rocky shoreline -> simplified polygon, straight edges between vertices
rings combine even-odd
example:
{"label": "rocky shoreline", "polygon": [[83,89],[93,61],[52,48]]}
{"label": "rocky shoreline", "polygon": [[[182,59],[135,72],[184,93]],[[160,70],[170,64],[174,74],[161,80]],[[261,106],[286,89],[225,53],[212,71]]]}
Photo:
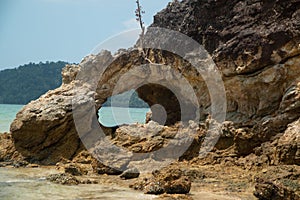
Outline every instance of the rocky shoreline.
{"label": "rocky shoreline", "polygon": [[[58,184],[67,185],[90,184],[115,184],[121,187],[129,187],[147,194],[152,194],[159,195],[157,199],[203,199],[198,196],[203,193],[207,194],[207,199],[257,199],[300,199],[300,169],[299,165],[287,165],[281,164],[274,167],[260,157],[254,154],[241,158],[231,152],[222,151],[212,152],[205,158],[195,158],[176,162],[165,168],[147,173],[141,173],[137,170],[121,172],[107,167],[100,163],[87,152],[83,151],[72,160],[63,159],[54,166],[46,167],[56,169],[59,173],[48,175],[47,180]],[[44,167],[46,166],[35,164],[30,164],[15,151],[12,139],[11,134],[6,133],[1,135],[1,146],[0,153],[1,167],[15,167],[31,168]],[[120,145],[131,142],[120,137],[127,137],[126,129],[129,126],[122,126],[116,132],[115,140]],[[151,140],[141,139],[144,144],[140,146],[152,146],[161,145],[161,142],[154,137]],[[161,135],[170,135],[175,130],[167,126],[165,130]],[[147,131],[148,127],[141,124],[135,124],[137,130],[138,128],[142,136],[141,125]],[[224,129],[234,131],[233,127],[229,128],[227,123]],[[138,145],[136,141],[132,141],[132,145]],[[131,124],[130,126],[132,131],[136,130]],[[150,123],[155,123],[157,128],[160,126],[151,120]],[[221,139],[220,144],[224,145]],[[147,145],[150,141],[151,145]]]}
{"label": "rocky shoreline", "polygon": [[[32,165],[23,166],[22,168],[39,168],[48,170],[51,169],[57,171],[47,176],[47,180],[57,184],[68,185],[76,185],[85,184],[111,186],[125,188],[130,188],[141,191],[141,193],[159,195],[151,198],[156,199],[202,199],[213,200],[229,199],[227,200],[240,199],[299,199],[299,177],[300,173],[299,166],[283,166],[259,168],[250,170],[246,170],[240,167],[219,164],[200,166],[198,164],[182,163],[172,164],[169,170],[161,172],[155,172],[159,174],[144,174],[137,179],[131,179],[123,180],[120,176],[112,175],[101,175],[97,174],[79,175],[72,175],[68,167],[65,168],[61,167]],[[167,177],[176,178],[178,172],[184,174],[185,180],[180,180],[174,184],[176,187],[167,188],[167,193],[161,187],[161,185],[157,185],[159,179],[161,181]],[[7,170],[13,166],[6,166]],[[187,194],[179,194],[187,192]],[[189,180],[187,184],[184,183]],[[176,188],[181,190],[176,190]]]}
{"label": "rocky shoreline", "polygon": [[[227,199],[296,200],[300,199],[300,39],[300,5],[298,1],[244,0],[221,1],[199,0],[172,1],[166,9],[157,14],[151,27],[165,28],[183,33],[203,46],[209,54],[196,54],[195,49],[179,49],[188,51],[185,58],[165,50],[151,49],[143,49],[143,56],[138,48],[122,50],[113,55],[107,51],[103,51],[96,55],[87,56],[79,65],[67,65],[62,72],[63,84],[58,88],[47,93],[24,107],[17,115],[11,126],[11,134],[1,134],[0,157],[1,166],[34,167],[38,165],[54,166],[62,172],[49,178],[50,181],[63,184],[97,183],[86,176],[107,177],[113,182],[149,194],[161,195],[157,199]],[[123,125],[119,127],[105,128],[98,121],[97,112],[105,101],[114,94],[119,81],[126,77],[123,85],[119,86],[117,93],[121,93],[131,89],[135,89],[141,99],[153,107],[151,120],[144,124]],[[209,73],[212,65],[206,65],[212,59],[221,76],[224,87],[224,99],[227,103],[227,107],[224,111],[220,105],[213,105],[213,97],[222,90],[210,92],[207,83],[213,84],[213,88],[217,88],[213,78],[205,79],[187,60],[191,58]],[[150,28],[142,41],[147,45],[171,43],[175,47],[182,42],[177,38]],[[184,77],[193,90],[196,100],[185,100],[189,88],[180,82],[179,77]],[[161,109],[155,109],[158,103],[166,110],[165,120],[160,119]],[[154,81],[171,84],[173,89],[179,94],[162,85],[149,83]],[[154,170],[154,168],[169,160],[168,165]],[[206,140],[207,136],[211,139],[217,139],[215,145]],[[221,114],[227,114],[224,121],[217,120]],[[127,88],[125,83],[130,87],[141,84],[139,88]],[[105,71],[101,71],[101,66],[109,65]],[[103,135],[97,135],[101,128]],[[163,42],[157,35],[163,36]],[[204,143],[208,149],[202,149]],[[184,99],[179,102],[178,96]],[[178,148],[186,145],[186,149]],[[163,155],[159,149],[164,149]]]}

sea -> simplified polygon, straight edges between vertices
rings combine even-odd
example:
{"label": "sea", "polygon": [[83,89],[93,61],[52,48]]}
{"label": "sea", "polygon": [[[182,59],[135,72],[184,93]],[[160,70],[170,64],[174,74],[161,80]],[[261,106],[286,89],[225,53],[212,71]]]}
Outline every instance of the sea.
{"label": "sea", "polygon": [[15,118],[17,113],[23,106],[24,105],[16,105],[4,104],[0,104],[0,133],[9,132],[10,126],[10,125]]}
{"label": "sea", "polygon": [[[128,124],[139,123],[143,123],[145,122],[146,114],[149,110],[149,108],[132,108],[112,107],[103,107],[98,111],[99,117],[99,122],[103,125],[107,127],[112,127],[117,125]],[[10,125],[15,118],[17,113],[22,109],[23,105],[0,104],[0,133],[9,132],[10,126]]]}
{"label": "sea", "polygon": [[99,122],[103,125],[107,127],[112,127],[118,125],[126,124],[141,123],[145,123],[146,115],[150,110],[149,108],[133,108],[113,107],[103,107],[98,111],[99,117]]}
{"label": "sea", "polygon": [[133,190],[128,187],[121,187],[115,184],[87,184],[71,186],[55,184],[46,180],[47,175],[58,173],[56,170],[44,168],[0,168],[0,199],[3,200],[101,200],[130,200],[153,199],[154,196],[141,193]]}
{"label": "sea", "polygon": [[[123,188],[118,186],[97,184],[91,185],[66,186],[54,184],[46,181],[45,176],[56,172],[49,169],[41,168],[0,168],[0,200],[46,200],[51,199],[60,200],[76,200],[95,199],[112,200],[126,199],[130,200],[147,199],[153,199],[153,196],[149,195],[145,195],[139,192],[134,191],[129,188]],[[131,108],[109,107],[104,107],[99,110],[99,120],[102,125],[109,127],[123,124],[140,123],[144,123],[146,114],[150,110],[147,108]],[[22,109],[23,105],[16,105],[0,104],[0,133],[9,132],[10,125],[15,118],[17,113]]]}

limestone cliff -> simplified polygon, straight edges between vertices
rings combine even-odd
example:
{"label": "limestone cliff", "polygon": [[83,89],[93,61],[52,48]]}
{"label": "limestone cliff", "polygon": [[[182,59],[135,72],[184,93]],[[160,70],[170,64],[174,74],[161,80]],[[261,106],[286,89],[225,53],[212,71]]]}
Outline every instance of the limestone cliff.
{"label": "limestone cliff", "polygon": [[[227,104],[227,120],[232,122],[231,133],[227,138],[225,147],[239,156],[246,156],[252,154],[257,156],[268,155],[270,164],[277,164],[282,163],[299,165],[300,145],[298,140],[294,140],[295,135],[299,135],[300,98],[300,4],[298,0],[288,1],[254,0],[237,1],[186,0],[181,2],[174,1],[165,9],[156,15],[152,27],[162,27],[182,32],[202,44],[211,55],[221,73],[226,92]],[[179,73],[188,80],[193,89],[198,101],[200,112],[200,119],[204,120],[211,111],[211,101],[209,92],[203,79],[188,62],[179,56],[162,50],[147,49],[146,54],[148,61],[143,58],[138,50],[130,49],[115,55],[105,51],[97,55],[88,56],[77,66],[67,66],[63,71],[63,85],[55,90],[51,91],[24,107],[18,114],[11,126],[11,131],[17,150],[30,160],[48,164],[53,164],[63,158],[71,159],[84,148],[76,132],[72,114],[72,102],[79,106],[88,105],[85,109],[94,109],[94,115],[107,98],[111,96],[115,87],[122,76],[135,67],[150,62],[164,64],[158,65],[156,71],[149,67],[136,69],[135,78],[126,81],[129,86],[137,83],[141,78],[148,80],[153,76],[158,80],[166,74],[176,89],[182,87],[175,73],[168,73],[172,70]],[[164,106],[167,114],[166,125],[171,125],[181,119],[182,114],[178,106],[178,101],[170,90],[158,85],[147,84],[136,89],[140,97],[150,105],[160,104]],[[85,135],[80,135],[81,139],[93,133],[96,121],[89,116],[82,116],[84,123]],[[184,120],[195,119],[195,103],[186,101],[186,109],[183,114]],[[89,81],[100,73],[97,66],[110,63],[98,82]],[[88,76],[83,78],[86,82],[74,80],[78,72],[88,69]],[[150,43],[158,40],[149,32],[145,38],[146,42]],[[121,93],[129,89],[120,87],[117,92]],[[220,146],[224,151],[224,145],[216,145],[216,151]],[[187,95],[183,91],[179,96]],[[157,111],[153,110],[154,119]],[[80,93],[82,98],[77,98]],[[107,130],[108,135],[112,130]]]}

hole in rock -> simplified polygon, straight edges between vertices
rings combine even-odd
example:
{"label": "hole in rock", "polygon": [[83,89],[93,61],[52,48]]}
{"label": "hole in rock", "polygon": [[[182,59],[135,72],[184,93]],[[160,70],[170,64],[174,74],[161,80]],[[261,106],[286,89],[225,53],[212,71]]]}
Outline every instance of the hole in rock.
{"label": "hole in rock", "polygon": [[149,111],[151,111],[151,115],[148,120],[150,119],[162,125],[169,126],[174,124],[180,121],[185,122],[196,119],[196,113],[197,109],[195,107],[191,102],[187,101],[183,101],[179,102],[179,98],[185,100],[187,99],[181,94],[177,92],[178,97],[168,88],[158,84],[149,83],[141,86],[135,90],[131,90],[120,94],[109,97],[105,103],[102,106],[98,112],[99,120],[100,124],[106,127],[114,127],[125,124],[132,124],[137,122],[142,123],[146,123],[146,116]]}
{"label": "hole in rock", "polygon": [[121,94],[115,95],[108,98],[107,100],[98,111],[99,121],[103,126],[108,127],[113,127],[125,124],[141,123],[145,123],[146,118],[146,114],[150,111],[148,104],[138,97],[138,94],[134,90],[130,90]]}
{"label": "hole in rock", "polygon": [[[151,109],[152,115],[151,120],[155,121],[162,125],[166,125],[167,126],[172,125],[179,121],[187,122],[188,120],[192,120],[196,118],[196,109],[191,102],[184,100],[188,99],[181,93],[179,91],[178,93],[179,89],[177,89],[177,94],[176,94],[168,88],[162,85],[149,83],[142,86],[137,89],[136,90],[140,98],[147,102]],[[179,102],[180,98],[183,101]]]}

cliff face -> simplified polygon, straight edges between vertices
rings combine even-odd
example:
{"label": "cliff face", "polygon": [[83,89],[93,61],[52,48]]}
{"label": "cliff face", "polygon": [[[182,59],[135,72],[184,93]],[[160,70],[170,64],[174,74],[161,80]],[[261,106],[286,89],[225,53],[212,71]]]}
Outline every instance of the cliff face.
{"label": "cliff face", "polygon": [[154,23],[150,26],[157,27],[162,27],[174,30],[179,31],[193,38],[205,47],[212,56],[218,68],[222,71],[223,77],[228,93],[228,111],[238,112],[248,118],[259,117],[273,113],[278,109],[285,92],[291,87],[297,85],[299,74],[299,67],[298,67],[300,51],[299,45],[300,41],[300,20],[299,1],[260,1],[254,0],[240,1],[234,0],[229,2],[227,1],[191,0],[181,2],[175,1],[169,4],[169,6],[154,17]]}
{"label": "cliff face", "polygon": [[[254,153],[257,157],[266,156],[269,164],[299,164],[300,149],[299,142],[294,140],[294,135],[299,134],[300,96],[300,1],[269,1],[255,0],[237,1],[187,0],[180,2],[174,1],[165,9],[156,15],[152,27],[163,27],[184,33],[203,45],[211,55],[221,73],[226,92],[227,106],[227,120],[231,121],[230,134],[221,139],[215,150],[219,149],[232,151],[238,156],[246,156]],[[160,104],[164,106],[167,114],[166,124],[170,125],[187,116],[194,120],[195,102],[184,101],[186,111],[181,111],[178,107],[178,101],[170,90],[158,85],[148,83],[136,89],[133,85],[150,82],[154,80],[171,83],[177,91],[181,91],[178,95],[182,97],[187,96],[188,88],[183,88],[175,72],[180,73],[190,84],[201,108],[200,118],[204,119],[211,111],[211,101],[209,92],[203,79],[188,62],[179,56],[166,51],[152,50],[147,50],[147,57],[151,62],[165,65],[156,65],[155,71],[151,66],[140,68],[135,67],[149,62],[142,58],[140,52],[136,50],[128,50],[113,56],[107,52],[103,52],[96,56],[92,55],[87,57],[77,66],[67,66],[63,71],[63,85],[55,90],[51,91],[24,107],[10,127],[17,148],[26,158],[43,163],[54,163],[63,158],[71,159],[84,148],[77,135],[73,120],[72,109],[72,102],[88,110],[98,110],[106,99],[111,96],[120,80],[125,80],[127,87],[121,87],[116,91],[120,93],[133,88],[137,90],[139,96],[151,105]],[[81,138],[94,133],[94,128],[99,126],[94,117],[88,114],[81,118],[83,123],[79,125],[85,133]],[[145,43],[150,43],[157,40],[151,32],[145,36]],[[84,70],[89,71],[81,81],[75,80],[76,74]],[[108,68],[103,72],[98,67],[106,63],[110,63]],[[154,120],[159,121],[159,111],[153,110]],[[135,74],[126,80],[126,73],[134,69]],[[99,81],[92,81],[99,73],[103,74]],[[106,130],[108,134],[113,130]]]}
{"label": "cliff face", "polygon": [[151,26],[163,27],[181,32],[191,37],[204,46],[207,51],[212,55],[225,77],[229,77],[237,75],[243,75],[252,74],[268,66],[286,62],[286,60],[299,55],[299,35],[300,31],[299,12],[299,1],[279,1],[263,0],[265,1],[249,0],[241,1],[237,0],[229,1],[193,0],[185,0],[181,2],[174,1],[165,9],[159,13],[154,18],[154,22]]}
{"label": "cliff face", "polygon": [[[285,148],[284,152],[274,154],[281,157],[277,159],[287,163],[294,163],[299,164],[299,143],[290,137],[283,136],[279,133],[284,132],[288,125],[294,127],[296,135],[300,133],[298,123],[291,123],[298,119],[300,108],[299,104],[300,58],[300,1],[262,1],[252,0],[240,1],[236,0],[230,1],[190,0],[180,2],[174,1],[165,9],[156,15],[152,27],[162,27],[182,32],[202,44],[211,55],[218,68],[222,73],[227,99],[227,120],[234,122],[236,127],[246,127],[247,137],[235,137],[236,142],[240,153],[246,155],[255,152],[254,148],[259,146],[263,143],[271,140],[273,147],[263,146],[262,148],[272,149],[278,144],[277,150]],[[284,146],[281,142],[285,140],[289,145]],[[279,141],[273,137],[281,137]],[[290,157],[290,153],[297,157]],[[285,132],[290,132],[290,128]],[[288,161],[284,157],[289,157]]]}

